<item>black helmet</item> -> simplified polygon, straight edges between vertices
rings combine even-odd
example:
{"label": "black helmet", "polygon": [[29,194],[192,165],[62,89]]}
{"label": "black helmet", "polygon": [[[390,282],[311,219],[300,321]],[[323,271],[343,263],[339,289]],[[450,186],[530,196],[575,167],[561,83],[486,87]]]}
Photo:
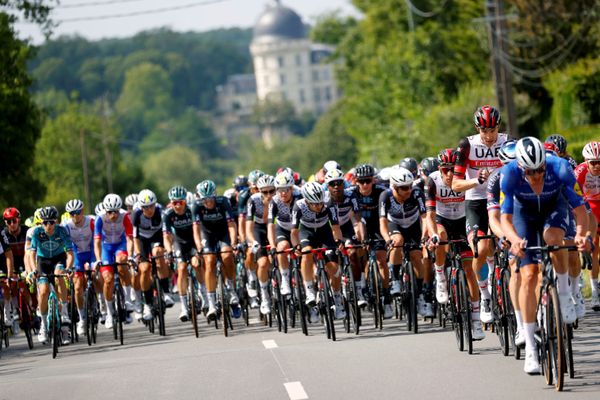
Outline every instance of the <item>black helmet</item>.
{"label": "black helmet", "polygon": [[567,140],[561,135],[557,134],[553,134],[546,138],[545,142],[548,143],[552,143],[556,146],[559,153],[564,153],[566,152],[567,144]]}
{"label": "black helmet", "polygon": [[408,157],[403,159],[399,162],[399,166],[407,169],[416,177],[418,174],[418,165],[417,161],[413,158]]}
{"label": "black helmet", "polygon": [[486,129],[495,128],[499,126],[501,121],[501,117],[499,112],[494,106],[484,105],[476,110],[474,114],[474,123],[476,127],[482,129]]}
{"label": "black helmet", "polygon": [[437,171],[440,164],[439,160],[437,158],[431,157],[427,157],[421,161],[421,165],[420,165],[422,173],[426,176],[429,176],[432,172]]}
{"label": "black helmet", "polygon": [[356,167],[355,177],[358,179],[365,178],[370,178],[374,176],[375,175],[375,171],[373,166],[369,164],[361,164]]}
{"label": "black helmet", "polygon": [[244,175],[238,175],[235,179],[233,183],[233,185],[238,191],[244,188],[248,187],[248,178]]}
{"label": "black helmet", "polygon": [[40,211],[40,217],[42,221],[57,220],[58,218],[58,210],[53,206],[46,206],[48,207],[43,207]]}

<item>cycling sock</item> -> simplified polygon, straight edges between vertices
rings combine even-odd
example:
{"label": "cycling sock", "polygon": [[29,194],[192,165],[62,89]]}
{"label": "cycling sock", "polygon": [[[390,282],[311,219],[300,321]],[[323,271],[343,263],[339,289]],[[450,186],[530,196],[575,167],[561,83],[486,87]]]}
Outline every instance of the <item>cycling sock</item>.
{"label": "cycling sock", "polygon": [[574,297],[578,293],[580,289],[579,286],[580,276],[578,275],[574,277],[571,276],[569,277],[570,281],[571,289],[571,293]]}
{"label": "cycling sock", "polygon": [[64,301],[62,301],[60,302],[61,306],[61,313],[64,315],[68,315],[68,302]]}
{"label": "cycling sock", "polygon": [[307,292],[310,291],[312,292],[313,290],[313,283],[312,281],[310,282],[304,282],[305,288]]}
{"label": "cycling sock", "polygon": [[520,310],[515,310],[515,318],[517,323],[517,327],[518,331],[522,331],[524,329],[524,325],[522,317],[522,314]]}
{"label": "cycling sock", "polygon": [[592,279],[594,278],[590,279],[591,283],[591,288],[592,294],[597,294],[598,292],[598,279]]}
{"label": "cycling sock", "polygon": [[530,323],[524,323],[523,326],[525,334],[526,350],[526,352],[531,353],[535,353],[536,346],[534,334],[535,334],[536,323],[532,322]]}
{"label": "cycling sock", "polygon": [[436,276],[441,277],[445,277],[444,270],[444,265],[440,265],[434,264],[436,275]]}
{"label": "cycling sock", "polygon": [[257,279],[256,271],[248,269],[250,270],[246,271],[248,272],[248,280],[249,282],[256,281]]}
{"label": "cycling sock", "polygon": [[159,283],[163,291],[163,293],[169,293],[170,289],[169,282],[169,278],[161,278],[160,280],[159,278]]}
{"label": "cycling sock", "polygon": [[125,300],[126,301],[130,301],[131,297],[131,286],[124,286]]}
{"label": "cycling sock", "polygon": [[183,311],[187,311],[188,309],[188,298],[187,294],[185,295],[180,295],[181,308]]}
{"label": "cycling sock", "polygon": [[112,316],[114,311],[114,300],[110,301],[109,300],[105,300],[105,301],[107,308],[107,314],[110,316]]}
{"label": "cycling sock", "polygon": [[47,321],[48,313],[44,313],[46,314],[41,314],[41,325],[44,330],[47,330]]}
{"label": "cycling sock", "polygon": [[78,312],[80,320],[82,321],[86,319],[85,310],[86,309],[78,309]]}
{"label": "cycling sock", "polygon": [[268,281],[264,281],[264,282],[261,281],[259,282],[261,290],[265,290],[265,292],[268,288],[268,283],[269,283]]}
{"label": "cycling sock", "polygon": [[483,300],[487,300],[491,298],[488,288],[488,280],[486,279],[484,280],[478,281],[479,289],[481,296]]}
{"label": "cycling sock", "polygon": [[472,301],[472,308],[471,317],[473,321],[479,321],[480,319],[480,306],[479,301]]}
{"label": "cycling sock", "polygon": [[558,294],[561,295],[570,293],[568,277],[568,273],[556,273],[557,280],[558,284]]}
{"label": "cycling sock", "polygon": [[208,298],[208,303],[210,307],[211,304],[214,308],[214,306],[216,302],[216,293],[214,292],[210,292],[207,294]]}
{"label": "cycling sock", "polygon": [[150,305],[152,304],[153,296],[153,290],[151,289],[149,289],[143,292],[144,300],[145,304]]}

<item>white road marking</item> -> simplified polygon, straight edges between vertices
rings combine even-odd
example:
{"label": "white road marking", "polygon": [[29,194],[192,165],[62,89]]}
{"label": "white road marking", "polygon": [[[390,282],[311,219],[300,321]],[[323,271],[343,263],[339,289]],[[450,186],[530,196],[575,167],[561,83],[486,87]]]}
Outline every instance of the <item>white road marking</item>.
{"label": "white road marking", "polygon": [[265,348],[268,349],[277,348],[278,346],[274,340],[263,340],[262,342]]}
{"label": "white road marking", "polygon": [[298,382],[292,382],[284,383],[284,387],[285,387],[291,400],[301,400],[308,399],[308,396],[303,387],[301,383],[302,382],[296,381]]}

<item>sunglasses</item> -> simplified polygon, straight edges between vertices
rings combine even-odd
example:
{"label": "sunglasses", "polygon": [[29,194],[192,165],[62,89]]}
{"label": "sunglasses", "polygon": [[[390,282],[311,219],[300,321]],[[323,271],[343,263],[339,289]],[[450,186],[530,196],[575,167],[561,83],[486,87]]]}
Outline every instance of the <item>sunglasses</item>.
{"label": "sunglasses", "polygon": [[47,225],[53,225],[57,222],[54,220],[46,220],[48,221],[43,221],[42,224],[46,226]]}
{"label": "sunglasses", "polygon": [[542,166],[536,169],[527,169],[525,170],[525,174],[528,176],[532,176],[536,174],[542,174],[544,173],[546,169],[545,166]]}
{"label": "sunglasses", "polygon": [[595,167],[600,165],[600,160],[588,160],[589,165]]}
{"label": "sunglasses", "polygon": [[482,128],[481,131],[485,133],[490,133],[494,132],[497,128]]}
{"label": "sunglasses", "polygon": [[394,186],[394,190],[397,192],[402,191],[407,191],[411,189],[411,186],[409,185],[405,185],[403,186]]}
{"label": "sunglasses", "polygon": [[145,206],[140,207],[144,210],[149,210],[154,208],[156,206],[154,205],[149,205]]}
{"label": "sunglasses", "polygon": [[106,214],[110,215],[114,214],[118,214],[118,211],[114,210],[110,210],[112,211],[106,211]]}
{"label": "sunglasses", "polygon": [[75,211],[69,212],[69,215],[73,216],[78,215],[80,215],[82,211],[80,210]]}
{"label": "sunglasses", "polygon": [[7,225],[9,225],[13,224],[18,223],[18,218],[14,218],[10,219],[6,219],[4,220]]}
{"label": "sunglasses", "polygon": [[372,183],[372,179],[358,179],[357,182],[359,184],[368,184]]}
{"label": "sunglasses", "polygon": [[274,189],[270,189],[272,190],[261,190],[261,194],[266,195],[271,195],[275,193],[277,191]]}
{"label": "sunglasses", "polygon": [[186,202],[183,200],[174,200],[171,202],[173,206],[179,206],[184,204]]}
{"label": "sunglasses", "polygon": [[335,180],[337,181],[332,181],[327,184],[331,187],[334,187],[343,186],[343,184],[344,184],[342,180]]}

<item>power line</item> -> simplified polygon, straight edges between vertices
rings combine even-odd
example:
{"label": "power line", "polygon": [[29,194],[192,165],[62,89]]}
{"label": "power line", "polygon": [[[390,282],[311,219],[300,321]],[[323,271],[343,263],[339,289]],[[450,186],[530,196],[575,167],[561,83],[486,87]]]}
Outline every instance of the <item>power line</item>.
{"label": "power line", "polygon": [[97,6],[101,6],[113,4],[126,3],[144,1],[146,0],[104,0],[106,1],[85,2],[66,4],[59,4],[57,8],[63,9],[74,8],[80,8]]}
{"label": "power line", "polygon": [[411,0],[406,0],[406,3],[412,12],[418,16],[425,18],[430,18],[435,16],[441,12],[444,8],[445,7],[448,0],[444,0],[438,10],[434,11],[429,11],[429,12],[421,10],[414,5]]}
{"label": "power line", "polygon": [[224,2],[229,0],[206,0],[204,1],[191,3],[175,6],[159,8],[148,10],[125,13],[105,15],[81,17],[68,18],[57,21],[59,24],[85,21],[100,20],[122,18],[159,13],[168,12],[213,4]]}

